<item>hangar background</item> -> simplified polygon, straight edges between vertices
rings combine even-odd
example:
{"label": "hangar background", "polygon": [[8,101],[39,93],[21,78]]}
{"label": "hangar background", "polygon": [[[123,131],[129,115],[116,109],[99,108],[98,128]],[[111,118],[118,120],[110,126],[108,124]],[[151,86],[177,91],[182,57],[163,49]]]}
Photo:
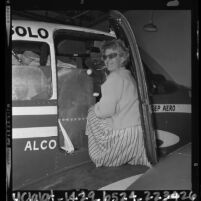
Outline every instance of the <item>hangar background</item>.
{"label": "hangar background", "polygon": [[[128,19],[133,29],[139,46],[140,46],[161,66],[166,70],[177,83],[191,88],[191,10],[120,10]],[[59,10],[55,11],[49,10],[25,10],[27,11],[12,10],[12,19],[22,19],[42,21],[80,26],[98,29],[99,30],[108,31],[109,27],[107,21],[108,15],[108,11],[92,10]],[[157,31],[152,32],[148,32],[143,29],[144,25],[148,24],[151,19],[157,28]]]}

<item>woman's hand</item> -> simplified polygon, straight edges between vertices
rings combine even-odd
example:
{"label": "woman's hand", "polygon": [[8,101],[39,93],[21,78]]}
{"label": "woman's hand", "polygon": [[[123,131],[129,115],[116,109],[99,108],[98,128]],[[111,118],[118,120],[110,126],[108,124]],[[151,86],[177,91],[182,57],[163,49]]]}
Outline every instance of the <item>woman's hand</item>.
{"label": "woman's hand", "polygon": [[90,112],[94,110],[94,105],[92,105],[88,110],[88,112]]}

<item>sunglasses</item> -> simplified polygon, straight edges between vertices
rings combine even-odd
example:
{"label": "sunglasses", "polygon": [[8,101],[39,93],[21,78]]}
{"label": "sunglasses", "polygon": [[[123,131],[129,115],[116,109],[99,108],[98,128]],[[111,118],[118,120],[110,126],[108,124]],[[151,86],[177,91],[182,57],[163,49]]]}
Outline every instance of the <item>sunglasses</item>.
{"label": "sunglasses", "polygon": [[108,59],[112,59],[116,57],[117,57],[118,53],[110,53],[112,54],[104,55],[103,54],[102,59],[105,61],[108,57]]}

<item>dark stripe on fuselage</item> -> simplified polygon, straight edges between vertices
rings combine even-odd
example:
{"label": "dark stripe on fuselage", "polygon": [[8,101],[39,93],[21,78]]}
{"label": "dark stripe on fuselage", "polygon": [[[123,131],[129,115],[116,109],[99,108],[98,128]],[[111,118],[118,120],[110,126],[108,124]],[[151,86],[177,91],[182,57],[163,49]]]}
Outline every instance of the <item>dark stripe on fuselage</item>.
{"label": "dark stripe on fuselage", "polygon": [[12,127],[15,128],[20,128],[37,127],[42,127],[57,126],[57,115],[21,115],[17,116],[13,116],[12,123]]}
{"label": "dark stripe on fuselage", "polygon": [[53,99],[51,100],[31,100],[17,101],[13,101],[12,103],[12,107],[26,107],[30,106],[28,107],[33,106],[56,106],[57,104],[57,100]]}

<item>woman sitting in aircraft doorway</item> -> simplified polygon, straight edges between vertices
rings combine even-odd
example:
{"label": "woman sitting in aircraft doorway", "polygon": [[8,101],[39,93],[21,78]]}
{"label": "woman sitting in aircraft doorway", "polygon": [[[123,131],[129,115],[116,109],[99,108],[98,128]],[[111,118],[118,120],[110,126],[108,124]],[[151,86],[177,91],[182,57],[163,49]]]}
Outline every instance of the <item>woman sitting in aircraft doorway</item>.
{"label": "woman sitting in aircraft doorway", "polygon": [[102,57],[106,66],[110,73],[101,87],[102,96],[99,102],[90,108],[87,119],[86,132],[88,136],[89,153],[90,157],[97,167],[104,166],[119,166],[128,163],[132,165],[140,165],[151,166],[147,158],[144,143],[140,119],[138,95],[136,83],[131,74],[125,67],[129,57],[129,52],[122,40],[107,41],[103,44],[101,49]]}

